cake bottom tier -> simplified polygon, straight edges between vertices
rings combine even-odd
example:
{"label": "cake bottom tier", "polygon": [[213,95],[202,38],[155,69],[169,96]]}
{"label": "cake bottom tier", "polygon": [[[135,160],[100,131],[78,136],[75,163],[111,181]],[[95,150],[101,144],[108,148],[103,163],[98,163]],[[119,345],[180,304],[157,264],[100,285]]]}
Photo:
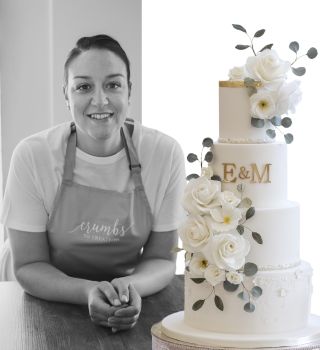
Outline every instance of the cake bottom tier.
{"label": "cake bottom tier", "polygon": [[[257,298],[252,298],[250,302],[254,305],[254,312],[248,312],[244,310],[244,306],[248,301],[242,299],[237,295],[244,289],[240,286],[235,292],[229,292],[225,290],[222,283],[216,285],[214,291],[212,286],[206,281],[198,284],[191,280],[192,276],[186,270],[185,281],[185,301],[184,322],[189,326],[202,330],[221,333],[252,334],[278,333],[298,330],[304,328],[307,324],[310,311],[312,288],[311,280],[312,276],[312,268],[308,263],[302,262],[297,266],[292,268],[266,271],[259,271],[254,277],[244,279],[244,286],[249,290],[258,285],[262,290],[262,295]],[[223,303],[223,312],[215,306],[215,295],[220,297]],[[193,306],[198,300],[204,300],[201,307],[194,311]]]}

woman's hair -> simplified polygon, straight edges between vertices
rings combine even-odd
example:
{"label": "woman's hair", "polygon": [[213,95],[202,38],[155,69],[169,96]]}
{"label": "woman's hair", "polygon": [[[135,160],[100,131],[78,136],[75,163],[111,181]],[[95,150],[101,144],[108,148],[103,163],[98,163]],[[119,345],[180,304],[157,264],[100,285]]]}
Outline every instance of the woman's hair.
{"label": "woman's hair", "polygon": [[127,72],[127,81],[130,86],[130,63],[128,58],[125,52],[122,48],[120,44],[116,40],[109,36],[104,34],[100,34],[95,36],[87,37],[83,37],[78,40],[75,47],[72,49],[67,57],[64,67],[64,87],[66,87],[68,82],[68,71],[70,63],[83,52],[92,49],[105,49],[110,51],[117,55],[125,63]]}

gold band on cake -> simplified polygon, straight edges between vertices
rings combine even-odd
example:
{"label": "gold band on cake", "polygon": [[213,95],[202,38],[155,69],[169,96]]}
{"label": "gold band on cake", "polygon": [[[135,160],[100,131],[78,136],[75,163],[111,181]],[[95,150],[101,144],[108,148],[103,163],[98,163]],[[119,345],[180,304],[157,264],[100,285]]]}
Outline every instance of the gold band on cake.
{"label": "gold band on cake", "polygon": [[[237,80],[235,81],[229,80],[225,81],[219,81],[219,87],[224,87],[237,88],[244,87],[246,86],[244,81],[242,80]],[[250,84],[256,87],[259,87],[263,84],[259,81],[255,81]]]}

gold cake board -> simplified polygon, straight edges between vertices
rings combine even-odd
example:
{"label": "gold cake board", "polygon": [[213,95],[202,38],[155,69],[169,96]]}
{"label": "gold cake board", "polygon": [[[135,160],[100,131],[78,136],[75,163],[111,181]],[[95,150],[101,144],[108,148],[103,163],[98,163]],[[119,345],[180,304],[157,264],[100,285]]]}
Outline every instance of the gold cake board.
{"label": "gold cake board", "polygon": [[182,311],[177,313],[169,315],[160,322],[154,325],[151,330],[152,336],[152,350],[233,350],[237,349],[242,350],[254,350],[258,349],[269,350],[311,350],[320,349],[320,316],[311,315],[308,326],[305,329],[294,332],[290,332],[276,336],[277,335],[245,335],[241,336],[228,334],[228,341],[225,334],[199,330],[189,326],[184,323],[184,312]]}

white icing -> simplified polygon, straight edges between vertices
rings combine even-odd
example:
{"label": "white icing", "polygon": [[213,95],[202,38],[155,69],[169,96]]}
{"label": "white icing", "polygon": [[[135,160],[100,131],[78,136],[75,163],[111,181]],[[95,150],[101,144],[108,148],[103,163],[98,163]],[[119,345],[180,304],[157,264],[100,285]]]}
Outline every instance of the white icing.
{"label": "white icing", "polygon": [[[306,326],[310,310],[310,303],[312,287],[311,282],[312,269],[308,263],[303,262],[297,267],[289,269],[270,271],[259,271],[253,280],[249,278],[245,280],[246,288],[250,289],[255,285],[260,286],[263,291],[261,296],[253,300],[255,307],[255,311],[251,313],[245,312],[243,308],[245,302],[236,295],[241,291],[231,292],[225,291],[222,284],[217,285],[215,288],[216,295],[220,296],[224,304],[224,310],[220,311],[214,304],[214,293],[210,296],[199,310],[193,311],[192,306],[197,300],[206,298],[210,294],[212,287],[206,282],[199,284],[195,284],[190,278],[191,275],[187,272],[185,278],[185,308],[184,319],[186,324],[195,328],[221,333],[254,334],[259,334],[276,333],[297,330]],[[297,272],[300,274],[300,278],[295,277]]]}
{"label": "white icing", "polygon": [[[252,200],[255,207],[269,207],[273,208],[283,205],[287,199],[287,145],[279,142],[270,144],[230,144],[214,143],[213,150],[214,157],[211,165],[215,174],[220,176],[222,180],[231,180],[236,179],[236,182],[222,183],[222,190],[229,190],[239,194],[237,191],[237,185],[241,183],[245,184],[245,189],[244,196],[248,197]],[[255,164],[260,175],[262,176],[266,165],[269,164],[269,179],[270,183],[263,181],[267,181],[267,175],[263,176],[260,184],[259,179],[252,171],[252,164]],[[241,179],[239,175],[241,167],[245,167],[250,173],[250,179]],[[233,171],[233,174],[229,173],[225,176],[225,171]],[[256,180],[256,184],[251,182]]]}
{"label": "white icing", "polygon": [[238,139],[231,139],[221,138],[221,136],[218,140],[219,143],[223,143],[240,144],[253,144],[268,143],[272,143],[275,141],[272,139],[242,139],[236,138]]}

